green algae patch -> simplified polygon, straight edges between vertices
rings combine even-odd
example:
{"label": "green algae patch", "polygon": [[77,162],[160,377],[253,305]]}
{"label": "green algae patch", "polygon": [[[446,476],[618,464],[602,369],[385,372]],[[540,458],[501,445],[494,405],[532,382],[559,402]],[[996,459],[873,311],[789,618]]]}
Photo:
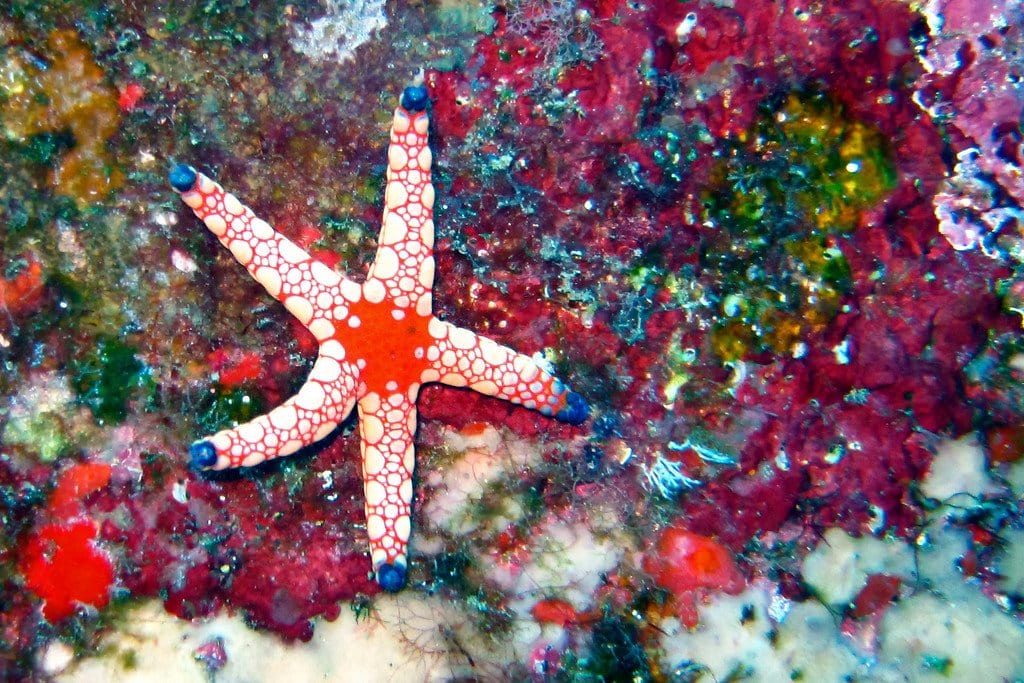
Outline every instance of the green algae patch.
{"label": "green algae patch", "polygon": [[896,172],[884,136],[876,127],[850,117],[842,106],[823,94],[795,92],[762,107],[761,115],[744,135],[727,142],[703,195],[703,222],[714,230],[704,244],[704,267],[717,280],[711,288],[719,304],[718,320],[711,333],[711,347],[724,360],[735,360],[766,353],[800,353],[800,344],[809,335],[823,330],[838,312],[852,285],[852,273],[840,246],[843,238],[858,226],[862,212],[880,202],[896,185]]}
{"label": "green algae patch", "polygon": [[137,357],[135,348],[115,337],[102,337],[97,340],[93,349],[71,364],[71,383],[80,402],[91,410],[96,421],[100,425],[121,423],[127,417],[130,401],[153,394],[154,385],[147,368]]}

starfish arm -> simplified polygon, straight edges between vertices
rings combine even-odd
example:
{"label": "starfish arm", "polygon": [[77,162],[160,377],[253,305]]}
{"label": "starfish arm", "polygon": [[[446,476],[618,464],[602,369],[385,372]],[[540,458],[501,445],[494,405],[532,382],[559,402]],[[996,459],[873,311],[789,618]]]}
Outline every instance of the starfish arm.
{"label": "starfish arm", "polygon": [[177,165],[170,172],[170,183],[194,213],[261,285],[278,300],[322,342],[335,334],[334,320],[346,318],[348,305],[360,297],[360,286],[355,282],[344,278],[328,266],[314,259],[296,244],[279,233],[231,194],[225,192],[221,186],[206,176],[185,165]]}
{"label": "starfish arm", "polygon": [[408,393],[394,393],[384,396],[372,391],[357,402],[360,424],[366,520],[373,568],[378,582],[386,591],[397,591],[404,585],[407,565],[407,546],[411,528],[410,515],[413,492],[412,477],[415,463],[414,440],[417,419],[414,388]]}
{"label": "starfish arm", "polygon": [[455,387],[466,386],[485,395],[493,396],[530,408],[568,423],[579,424],[585,421],[589,415],[589,407],[580,394],[574,392],[530,357],[516,352],[490,339],[434,318],[427,329],[434,341],[425,354],[430,366],[423,374],[422,382],[437,381]]}
{"label": "starfish arm", "polygon": [[351,411],[356,400],[359,379],[357,366],[344,360],[345,352],[338,341],[330,340],[321,345],[320,353],[306,382],[296,394],[268,413],[228,430],[224,430],[193,443],[190,450],[193,465],[199,468],[220,470],[232,467],[256,465],[266,460],[288,455],[327,436]]}
{"label": "starfish arm", "polygon": [[364,293],[371,302],[378,303],[388,297],[398,309],[412,307],[422,316],[432,313],[432,290],[435,268],[433,253],[434,234],[433,207],[435,194],[431,179],[432,156],[428,143],[429,116],[426,111],[427,95],[424,86],[412,86],[404,90],[399,107],[395,110],[391,127],[383,219],[376,255],[364,285]]}

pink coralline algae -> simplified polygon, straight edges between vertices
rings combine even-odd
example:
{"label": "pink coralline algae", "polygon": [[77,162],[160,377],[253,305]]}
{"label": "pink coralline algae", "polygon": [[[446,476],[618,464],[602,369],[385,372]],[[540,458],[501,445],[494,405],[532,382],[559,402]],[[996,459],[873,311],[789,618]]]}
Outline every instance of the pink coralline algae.
{"label": "pink coralline algae", "polygon": [[[689,462],[688,482],[676,490],[688,529],[738,547],[759,535],[791,525],[838,525],[856,532],[884,528],[911,535],[922,517],[906,492],[925,471],[932,454],[922,432],[957,434],[970,429],[979,408],[960,397],[961,373],[966,362],[985,347],[988,331],[1012,326],[988,284],[996,266],[956,262],[938,230],[932,202],[943,178],[943,142],[932,121],[921,113],[911,84],[921,73],[914,54],[922,20],[901,4],[861,2],[811,11],[795,4],[740,3],[732,8],[704,3],[659,4],[642,17],[611,2],[588,5],[588,26],[606,47],[607,59],[569,63],[554,84],[538,75],[539,49],[503,25],[477,45],[477,69],[430,73],[442,154],[493,159],[512,149],[511,181],[502,175],[492,182],[524,197],[530,228],[518,244],[507,239],[514,221],[475,177],[455,173],[453,192],[478,213],[473,243],[455,243],[449,272],[475,273],[484,281],[469,293],[458,278],[441,284],[450,300],[481,300],[480,323],[499,325],[511,304],[524,317],[556,321],[537,332],[545,342],[567,337],[578,340],[565,353],[606,401],[601,444],[650,468],[673,457],[699,423],[736,444],[737,467]],[[702,225],[700,190],[708,185],[718,159],[729,159],[737,142],[755,145],[759,117],[788,115],[796,109],[777,105],[790,93],[805,102],[808,85],[826,91],[851,140],[881,133],[882,149],[865,144],[862,152],[890,156],[897,177],[873,194],[863,191],[867,157],[843,161],[853,188],[779,190],[786,173],[806,173],[810,160],[797,158],[762,181],[756,167],[728,166],[728,186],[749,201],[728,207],[744,214]],[[702,328],[719,322],[731,307],[820,305],[820,290],[795,300],[779,287],[787,272],[765,274],[766,265],[818,253],[832,258],[835,304],[821,323],[792,337],[792,344],[762,354],[740,353],[734,368],[723,367]],[[740,222],[780,224],[787,239],[799,227],[808,237],[766,257],[740,261],[735,299],[724,300],[718,254],[746,254],[774,236],[752,230],[723,238],[721,233]],[[537,316],[537,280],[561,291],[566,313]],[[521,93],[500,115],[515,122],[515,136],[493,127],[487,113],[506,89]],[[538,271],[525,256],[543,251],[545,242],[579,248],[572,259],[555,257]],[[780,125],[782,144],[758,159],[765,169],[794,147],[792,126]],[[422,412],[446,421],[461,419],[452,407],[428,399]],[[840,215],[835,227],[816,223],[838,211],[836,197],[857,210]],[[498,278],[482,267],[498,257],[506,269]],[[664,387],[682,383],[667,404]],[[809,209],[801,218],[793,208],[805,202]],[[766,284],[755,298],[751,282]]]}
{"label": "pink coralline algae", "polygon": [[[993,256],[998,255],[995,237],[1002,233],[1016,245],[1024,225],[1024,137],[1019,126],[1024,112],[1024,91],[1020,86],[1024,73],[1024,8],[1019,1],[986,0],[981,2],[949,0],[929,4],[926,14],[931,30],[928,37],[921,36],[918,59],[926,70],[918,80],[917,102],[937,121],[949,123],[953,147],[958,159],[953,172],[934,199],[941,232],[959,250],[980,246]],[[1014,258],[1019,261],[1019,247],[1014,247]]]}
{"label": "pink coralline algae", "polygon": [[978,165],[979,151],[975,148],[969,148],[960,153],[952,175],[935,195],[935,215],[939,222],[939,231],[956,250],[965,250],[979,247],[992,257],[998,255],[992,237],[1005,227],[1014,225],[1024,214],[1012,207],[1000,207],[996,205],[996,187],[985,179]]}

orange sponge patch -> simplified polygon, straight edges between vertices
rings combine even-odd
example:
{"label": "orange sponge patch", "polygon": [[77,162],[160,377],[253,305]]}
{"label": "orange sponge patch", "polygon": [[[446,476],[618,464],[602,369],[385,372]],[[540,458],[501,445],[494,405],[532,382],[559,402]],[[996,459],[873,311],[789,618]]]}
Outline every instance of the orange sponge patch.
{"label": "orange sponge patch", "polygon": [[22,570],[28,588],[44,601],[42,611],[47,620],[54,623],[72,615],[79,604],[102,608],[109,603],[109,589],[115,577],[110,557],[94,545],[97,529],[91,520],[79,520],[64,524],[49,524],[41,528],[26,544],[23,554]]}

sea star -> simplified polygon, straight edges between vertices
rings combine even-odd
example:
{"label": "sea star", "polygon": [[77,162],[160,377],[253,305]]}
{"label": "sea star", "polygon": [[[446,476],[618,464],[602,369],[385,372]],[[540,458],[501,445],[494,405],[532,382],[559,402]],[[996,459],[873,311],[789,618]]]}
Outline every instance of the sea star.
{"label": "sea star", "polygon": [[470,389],[529,407],[573,425],[586,421],[589,411],[586,401],[530,358],[484,337],[436,318],[432,313],[434,223],[432,219],[435,191],[431,183],[432,154],[428,145],[428,93],[421,84],[405,88],[392,120],[383,219],[374,261],[361,285],[318,261],[274,229],[216,183],[186,164],[173,166],[168,180],[184,201],[260,284],[306,326],[319,342],[319,354],[307,380],[297,394],[267,414],[194,442],[189,450],[193,465],[203,470],[255,465],[268,459],[288,455],[327,436],[357,405],[359,417],[367,531],[373,569],[378,584],[387,591],[398,591],[405,585],[413,483],[416,402],[420,386],[431,381]]}

